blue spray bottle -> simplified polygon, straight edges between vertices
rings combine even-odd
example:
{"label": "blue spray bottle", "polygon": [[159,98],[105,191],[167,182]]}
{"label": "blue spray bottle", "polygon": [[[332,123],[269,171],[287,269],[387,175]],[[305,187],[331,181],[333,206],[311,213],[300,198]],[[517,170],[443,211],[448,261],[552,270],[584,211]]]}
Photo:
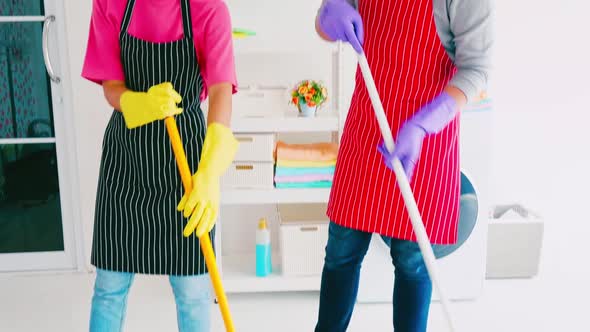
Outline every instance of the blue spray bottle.
{"label": "blue spray bottle", "polygon": [[263,217],[258,224],[258,228],[256,234],[256,275],[259,277],[264,277],[269,275],[272,271],[271,252],[270,237],[270,233],[268,229],[266,220]]}

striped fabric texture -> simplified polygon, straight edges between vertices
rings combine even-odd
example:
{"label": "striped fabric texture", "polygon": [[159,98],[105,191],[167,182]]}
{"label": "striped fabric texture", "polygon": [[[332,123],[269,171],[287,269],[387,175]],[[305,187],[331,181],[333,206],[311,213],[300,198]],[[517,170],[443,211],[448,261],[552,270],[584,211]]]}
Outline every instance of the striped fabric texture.
{"label": "striped fabric texture", "polygon": [[[176,207],[182,196],[183,189],[164,122],[159,121],[131,130],[127,129],[121,113],[114,111],[105,131],[97,195],[91,262],[98,268],[116,271],[148,274],[187,275],[204,274],[207,270],[198,239],[194,236],[184,238],[182,233],[186,220]],[[135,38],[127,33],[135,2],[130,0],[127,5],[120,34],[121,56],[128,88],[135,91],[147,91],[151,86],[170,81],[183,98],[181,105],[184,111],[176,119],[191,170],[196,171],[206,130],[206,122],[200,107],[199,96],[203,86],[192,36],[189,0],[181,0],[184,31],[184,37],[180,40],[167,43],[151,43]]]}
{"label": "striped fabric texture", "polygon": [[[422,106],[441,93],[456,71],[437,34],[433,13],[432,0],[410,1],[359,1],[359,11],[364,21],[365,33],[364,49],[391,128],[395,137],[401,125]],[[357,69],[355,89],[340,145],[334,180],[327,212],[332,221],[342,226],[406,240],[416,240],[403,199],[397,185],[394,173],[385,166],[376,148],[382,138],[360,70]],[[425,138],[411,185],[429,237],[433,244],[451,244],[456,241],[459,210],[460,176],[459,167],[459,115],[441,133]]]}

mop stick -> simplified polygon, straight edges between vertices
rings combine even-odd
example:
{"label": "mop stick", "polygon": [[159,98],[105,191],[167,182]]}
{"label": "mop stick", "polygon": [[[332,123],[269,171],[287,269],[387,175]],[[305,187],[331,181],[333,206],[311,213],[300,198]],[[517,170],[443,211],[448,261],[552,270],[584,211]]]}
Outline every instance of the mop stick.
{"label": "mop stick", "polygon": [[[453,322],[451,315],[450,304],[442,289],[438,273],[435,264],[435,257],[420,214],[407,177],[400,161],[396,158],[393,162],[394,172],[401,192],[423,257],[431,280],[438,292],[449,327],[451,331],[456,331]],[[366,58],[363,52],[358,55],[358,62],[370,97],[387,150],[392,152],[395,146],[392,134],[377,90]]]}
{"label": "mop stick", "polygon": [[[210,238],[208,232],[199,238],[201,247],[206,263],[210,277],[217,299],[227,332],[231,332],[235,331],[225,292],[221,280]],[[183,147],[176,122],[173,117],[166,117],[165,122],[168,133],[181,177],[185,192],[188,193],[192,190],[192,178],[191,173]]]}

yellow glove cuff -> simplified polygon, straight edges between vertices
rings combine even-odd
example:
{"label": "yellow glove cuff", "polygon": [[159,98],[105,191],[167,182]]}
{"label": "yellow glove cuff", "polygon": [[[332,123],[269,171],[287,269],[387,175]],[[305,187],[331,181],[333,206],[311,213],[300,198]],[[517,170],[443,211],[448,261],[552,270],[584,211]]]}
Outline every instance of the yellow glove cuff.
{"label": "yellow glove cuff", "polygon": [[144,117],[142,117],[140,112],[141,108],[135,107],[140,101],[145,93],[131,91],[129,90],[121,94],[120,99],[120,103],[121,111],[123,115],[127,128],[131,129],[143,125],[145,121]]}
{"label": "yellow glove cuff", "polygon": [[207,172],[209,174],[220,177],[229,167],[233,161],[239,145],[232,132],[231,129],[219,123],[211,123],[208,127],[201,156],[199,167],[199,171]]}

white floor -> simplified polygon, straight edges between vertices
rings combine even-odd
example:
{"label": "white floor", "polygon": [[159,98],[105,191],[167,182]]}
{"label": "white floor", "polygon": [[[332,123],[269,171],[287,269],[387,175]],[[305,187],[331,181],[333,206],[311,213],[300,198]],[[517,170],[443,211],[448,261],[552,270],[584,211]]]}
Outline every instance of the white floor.
{"label": "white floor", "polygon": [[[561,208],[549,215],[539,275],[531,280],[502,280],[486,281],[483,294],[477,301],[454,303],[455,315],[461,332],[590,332],[590,266],[588,262],[588,235],[590,231],[588,220],[578,216],[585,216],[582,210],[587,204],[587,196],[573,195],[568,202],[573,207],[581,207],[577,210]],[[80,332],[88,330],[89,306],[93,282],[93,274],[79,274],[35,275],[37,276],[8,276],[0,274],[0,332],[35,332],[39,331]],[[317,314],[318,294],[286,294],[230,296],[229,300],[238,332],[312,332]],[[130,294],[126,331],[151,332],[176,332],[175,308],[170,288],[166,280],[138,276]],[[356,305],[349,332],[372,332],[391,331],[391,305]],[[431,309],[429,332],[448,332],[439,304],[434,304]],[[214,332],[225,330],[215,306]]]}
{"label": "white floor", "polygon": [[[576,284],[584,279],[562,278],[554,282],[563,282],[563,290],[544,276],[532,280],[486,281],[485,294],[476,302],[455,303],[456,315],[461,331],[470,332],[553,331],[590,331],[582,327],[587,318],[589,305],[585,303],[587,298],[575,293]],[[62,275],[0,277],[0,331],[20,332],[29,331],[87,331],[89,308],[93,278],[91,274],[68,274]],[[238,331],[266,332],[275,331],[313,331],[316,316],[318,296],[313,293],[250,295],[230,296],[230,304]],[[165,279],[138,277],[130,295],[126,331],[176,331],[175,310],[170,290]],[[390,331],[391,309],[389,305],[357,305],[349,331]],[[447,331],[440,307],[435,303],[431,309],[430,326],[429,331]],[[224,331],[219,314],[215,312],[213,331]]]}

